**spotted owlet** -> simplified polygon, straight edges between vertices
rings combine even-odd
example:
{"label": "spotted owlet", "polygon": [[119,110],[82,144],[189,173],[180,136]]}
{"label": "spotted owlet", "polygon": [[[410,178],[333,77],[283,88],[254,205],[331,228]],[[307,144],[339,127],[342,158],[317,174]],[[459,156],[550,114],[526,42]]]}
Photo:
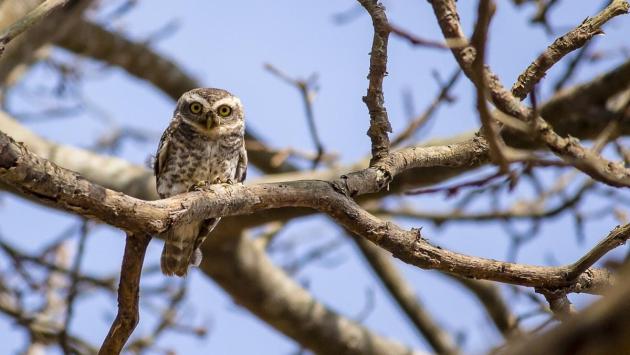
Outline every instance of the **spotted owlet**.
{"label": "spotted owlet", "polygon": [[[163,198],[190,191],[196,186],[207,184],[242,182],[246,177],[247,156],[244,144],[244,113],[240,100],[225,90],[210,88],[197,88],[183,94],[178,101],[173,117],[168,127],[162,135],[157,152],[154,167],[158,194]],[[163,238],[165,243],[161,257],[161,268],[164,275],[186,276],[189,265],[198,266],[202,258],[200,247],[202,243],[221,218],[211,218],[206,220],[175,226],[164,232]]]}

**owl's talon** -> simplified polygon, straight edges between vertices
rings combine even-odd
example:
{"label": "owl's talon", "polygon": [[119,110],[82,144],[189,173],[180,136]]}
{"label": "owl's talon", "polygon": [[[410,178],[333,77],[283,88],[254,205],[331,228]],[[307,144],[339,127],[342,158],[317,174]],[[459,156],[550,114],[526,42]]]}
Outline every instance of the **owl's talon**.
{"label": "owl's talon", "polygon": [[207,181],[203,180],[201,181],[196,182],[198,183],[193,184],[189,190],[189,192],[195,191],[199,191],[203,190],[209,185]]}

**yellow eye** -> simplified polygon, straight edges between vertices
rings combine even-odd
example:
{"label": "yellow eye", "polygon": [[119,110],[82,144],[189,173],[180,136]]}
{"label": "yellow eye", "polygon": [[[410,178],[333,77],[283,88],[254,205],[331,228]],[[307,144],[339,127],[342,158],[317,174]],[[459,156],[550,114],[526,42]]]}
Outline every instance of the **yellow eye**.
{"label": "yellow eye", "polygon": [[226,117],[230,115],[232,113],[232,109],[230,106],[226,105],[222,105],[218,107],[217,111],[218,115],[222,117]]}
{"label": "yellow eye", "polygon": [[198,114],[202,112],[202,110],[203,106],[198,102],[192,102],[189,107],[191,113],[192,112],[194,114]]}

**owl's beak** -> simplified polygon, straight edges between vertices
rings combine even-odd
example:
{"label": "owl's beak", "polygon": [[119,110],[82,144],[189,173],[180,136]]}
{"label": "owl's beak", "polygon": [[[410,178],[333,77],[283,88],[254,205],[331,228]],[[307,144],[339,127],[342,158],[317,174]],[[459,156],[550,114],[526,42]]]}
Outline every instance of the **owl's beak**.
{"label": "owl's beak", "polygon": [[213,114],[209,114],[207,118],[206,125],[208,130],[212,130],[214,128],[219,126],[220,124],[220,119],[217,115]]}

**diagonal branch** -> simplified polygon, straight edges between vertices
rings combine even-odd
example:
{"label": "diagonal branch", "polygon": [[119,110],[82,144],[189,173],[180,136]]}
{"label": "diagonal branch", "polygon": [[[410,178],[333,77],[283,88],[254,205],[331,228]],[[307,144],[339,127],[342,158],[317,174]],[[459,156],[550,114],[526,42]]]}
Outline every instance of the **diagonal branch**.
{"label": "diagonal branch", "polygon": [[621,245],[624,245],[630,234],[630,225],[624,225],[622,226],[618,226],[610,232],[608,236],[603,239],[592,249],[576,262],[570,265],[567,277],[569,279],[574,279],[584,272],[610,251]]}
{"label": "diagonal branch", "polygon": [[283,333],[317,354],[363,355],[427,355],[423,352],[408,348],[393,340],[378,335],[352,320],[339,315],[318,301],[280,268],[275,267],[262,246],[241,235],[233,235],[225,238],[210,238],[203,245],[204,258],[200,267],[234,298],[234,302],[244,307]]}
{"label": "diagonal branch", "polygon": [[545,75],[547,71],[569,53],[583,46],[596,35],[603,34],[601,27],[608,21],[617,16],[628,13],[629,5],[625,0],[613,0],[610,4],[599,13],[593,17],[587,18],[582,24],[558,38],[542,53],[528,67],[519,77],[517,81],[513,86],[511,92],[518,98],[522,100],[532,91],[534,87]]}
{"label": "diagonal branch", "polygon": [[46,0],[22,18],[6,29],[0,34],[0,56],[2,55],[5,47],[9,42],[59,8],[66,5],[69,0]]}

